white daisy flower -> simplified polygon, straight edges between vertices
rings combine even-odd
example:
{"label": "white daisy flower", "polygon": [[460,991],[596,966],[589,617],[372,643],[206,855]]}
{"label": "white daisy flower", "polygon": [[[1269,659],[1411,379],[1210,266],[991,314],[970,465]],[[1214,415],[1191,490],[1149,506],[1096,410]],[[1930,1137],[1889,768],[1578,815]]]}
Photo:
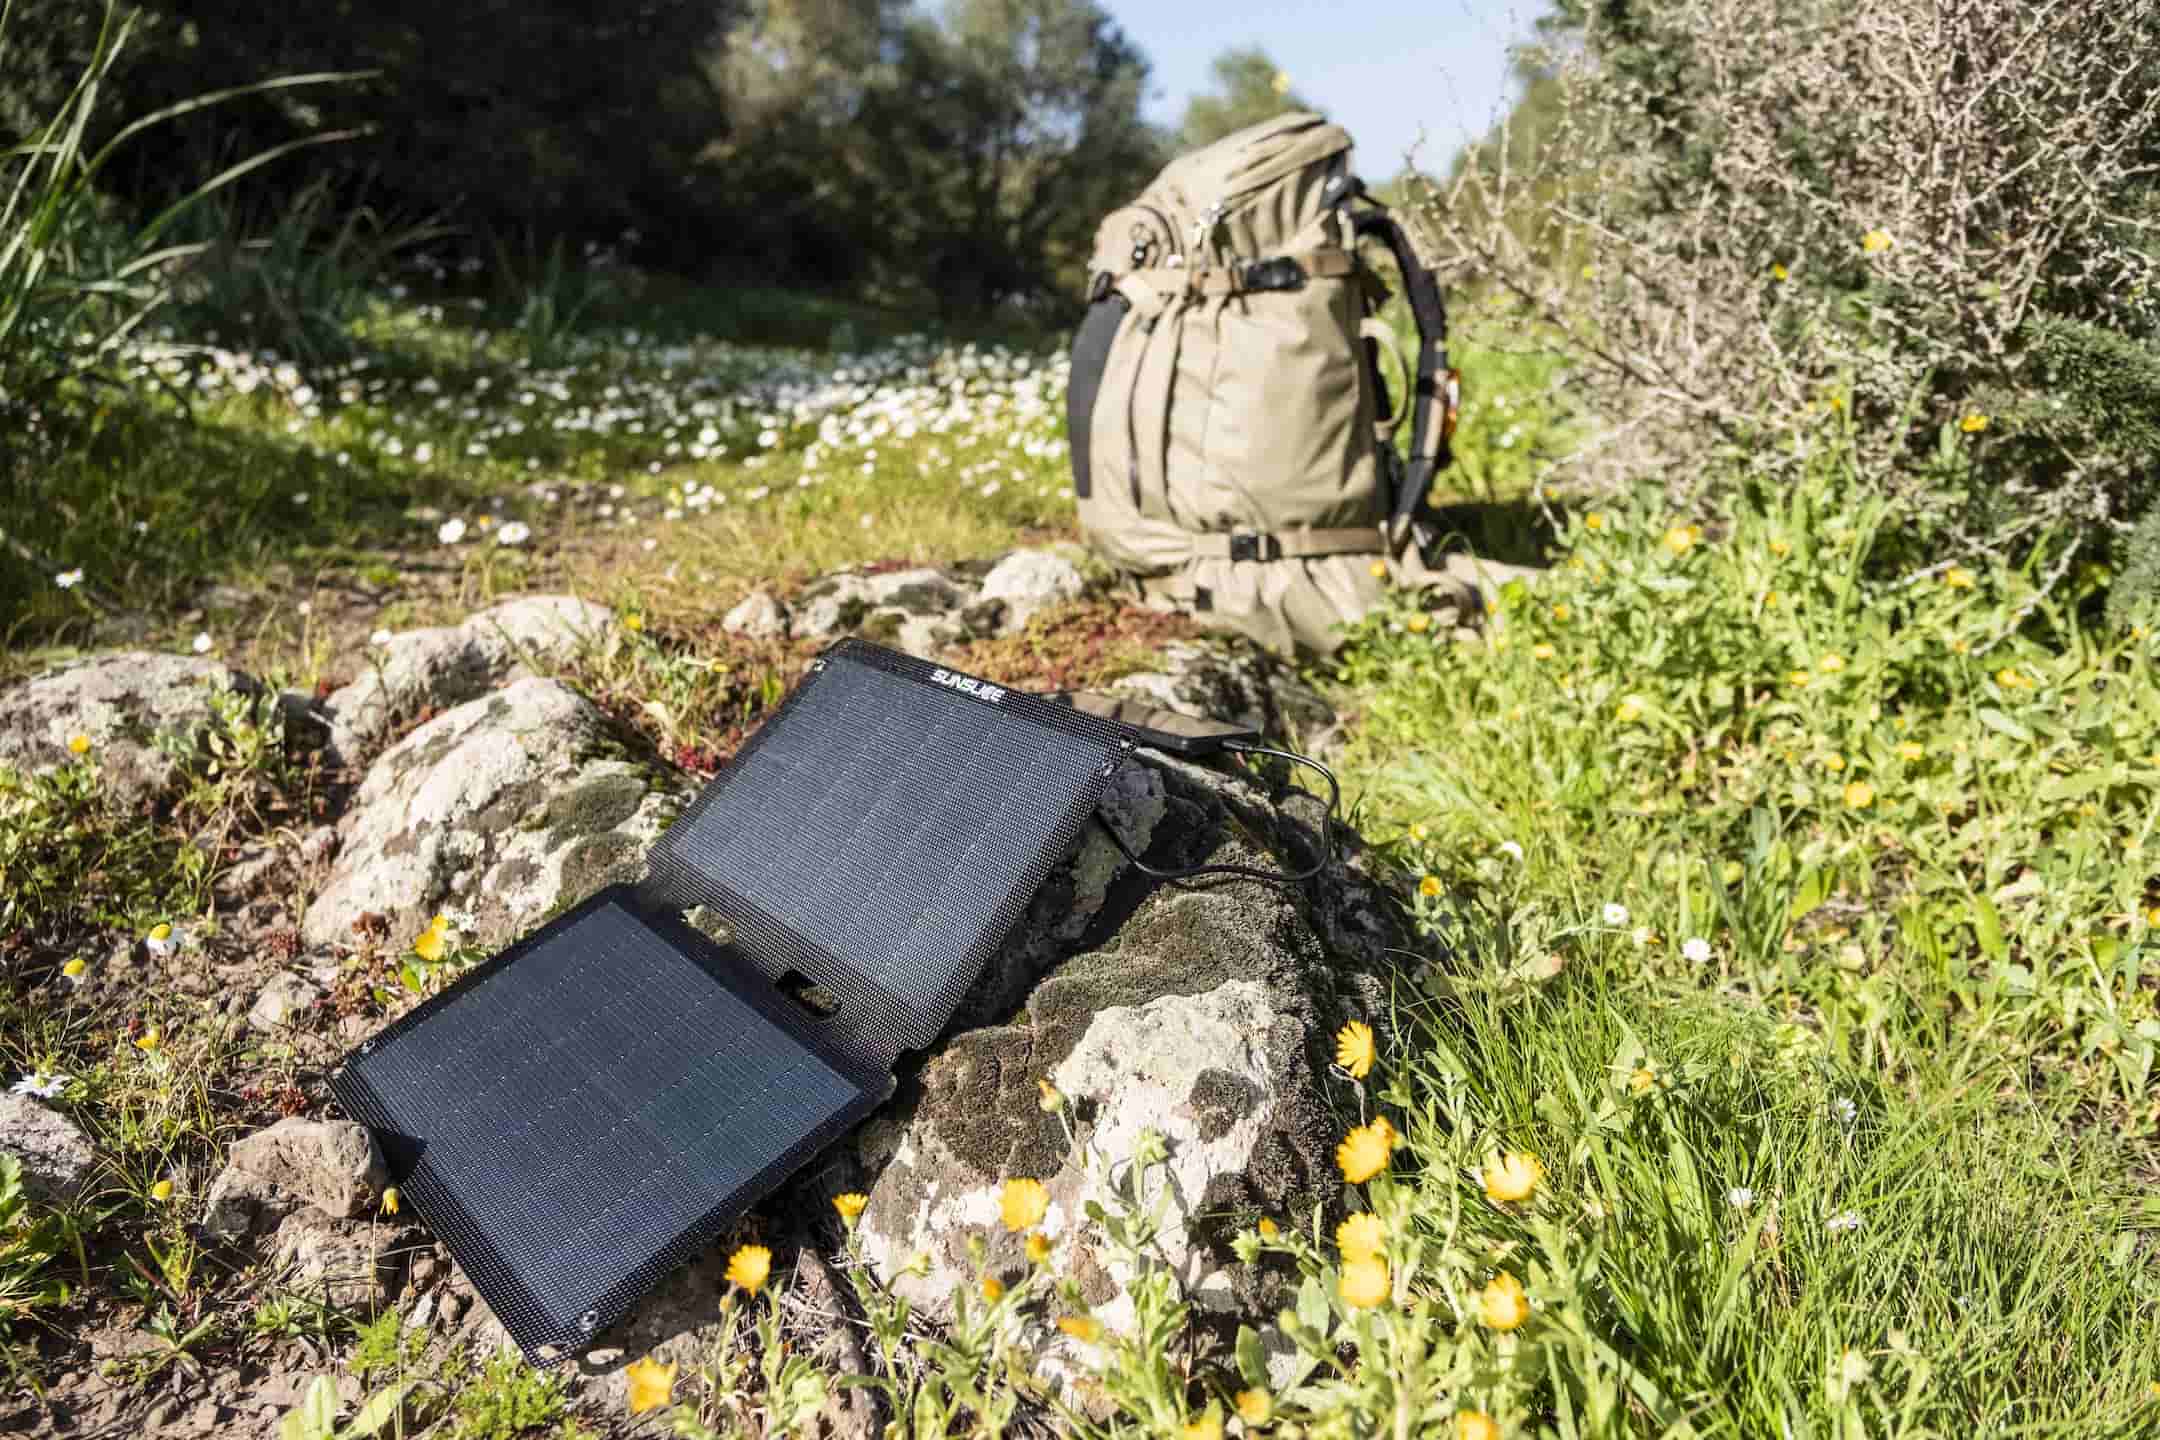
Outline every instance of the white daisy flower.
{"label": "white daisy flower", "polygon": [[11,1093],[45,1099],[56,1099],[63,1093],[70,1079],[67,1075],[40,1069],[32,1074],[24,1077],[10,1087]]}
{"label": "white daisy flower", "polygon": [[1701,937],[1691,937],[1682,944],[1682,956],[1693,964],[1707,964],[1713,957],[1712,949],[1707,940]]}
{"label": "white daisy flower", "polygon": [[1728,1203],[1735,1209],[1744,1211],[1751,1208],[1755,1200],[1755,1193],[1750,1187],[1736,1186],[1729,1190],[1727,1195]]}
{"label": "white daisy flower", "polygon": [[1629,910],[1623,905],[1616,902],[1608,902],[1603,908],[1602,915],[1603,923],[1608,926],[1617,928],[1627,926],[1631,918]]}
{"label": "white daisy flower", "polygon": [[195,653],[202,654],[207,653],[211,650],[213,643],[212,638],[208,632],[199,632],[192,642],[192,647]]}
{"label": "white daisy flower", "polygon": [[496,531],[495,538],[497,546],[515,546],[523,544],[531,535],[529,526],[522,522],[513,521],[504,524]]}
{"label": "white daisy flower", "polygon": [[55,584],[62,589],[70,589],[81,583],[84,577],[84,571],[80,567],[59,573],[55,578]]}
{"label": "white daisy flower", "polygon": [[1500,852],[1519,863],[1524,859],[1524,852],[1519,843],[1512,841],[1502,842],[1499,848]]}
{"label": "white daisy flower", "polygon": [[444,546],[455,545],[463,539],[467,531],[467,523],[461,518],[453,518],[444,522],[438,529],[438,539]]}

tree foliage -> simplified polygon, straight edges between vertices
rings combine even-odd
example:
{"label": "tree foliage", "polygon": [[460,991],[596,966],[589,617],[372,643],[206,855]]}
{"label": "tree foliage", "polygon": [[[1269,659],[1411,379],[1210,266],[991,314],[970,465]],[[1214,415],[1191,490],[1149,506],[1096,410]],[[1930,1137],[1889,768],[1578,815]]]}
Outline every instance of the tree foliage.
{"label": "tree foliage", "polygon": [[1231,48],[1217,56],[1210,67],[1215,89],[1189,99],[1178,133],[1178,143],[1181,149],[1198,149],[1243,129],[1294,110],[1318,113],[1318,107],[1293,91],[1291,77],[1260,47]]}
{"label": "tree foliage", "polygon": [[[899,0],[328,0],[295,16],[237,0],[143,0],[135,45],[108,77],[94,123],[102,134],[157,106],[276,74],[336,70],[367,75],[338,89],[246,100],[179,122],[136,146],[107,180],[118,197],[146,210],[234,160],[302,137],[357,130],[357,137],[262,172],[247,199],[259,213],[327,184],[346,210],[360,204],[455,222],[476,254],[634,237],[634,258],[684,272],[875,292],[971,309],[1057,292],[1096,218],[1159,165],[1161,140],[1139,117],[1147,62],[1094,0],[953,0],[935,13]],[[15,0],[8,60],[0,75],[0,133],[28,135],[63,103],[92,53],[99,7],[72,0]]]}

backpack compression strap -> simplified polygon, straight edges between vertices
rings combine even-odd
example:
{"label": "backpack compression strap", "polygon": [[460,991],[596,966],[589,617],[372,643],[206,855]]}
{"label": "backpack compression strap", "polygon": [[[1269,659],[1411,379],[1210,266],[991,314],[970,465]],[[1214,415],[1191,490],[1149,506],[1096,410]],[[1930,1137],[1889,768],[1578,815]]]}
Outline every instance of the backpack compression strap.
{"label": "backpack compression strap", "polygon": [[1446,314],[1437,277],[1418,257],[1401,225],[1377,202],[1363,196],[1363,184],[1350,179],[1337,204],[1364,197],[1370,206],[1349,216],[1356,239],[1377,238],[1387,246],[1401,274],[1420,340],[1413,382],[1410,456],[1394,498],[1388,532],[1391,541],[1399,543],[1427,494],[1436,473],[1452,462],[1450,443],[1459,399],[1459,379],[1448,363]]}

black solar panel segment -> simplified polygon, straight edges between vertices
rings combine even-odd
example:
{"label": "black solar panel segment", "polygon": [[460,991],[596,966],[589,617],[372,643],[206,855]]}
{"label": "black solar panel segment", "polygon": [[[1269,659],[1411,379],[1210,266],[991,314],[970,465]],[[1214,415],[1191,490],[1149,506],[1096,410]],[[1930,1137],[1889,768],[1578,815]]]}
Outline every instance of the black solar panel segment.
{"label": "black solar panel segment", "polygon": [[644,912],[626,888],[604,893],[528,938],[370,1043],[332,1081],[346,1110],[376,1130],[395,1183],[455,1254],[478,1290],[527,1354],[582,1344],[761,1195],[884,1098],[890,1082],[819,1042],[815,1021],[682,922]]}

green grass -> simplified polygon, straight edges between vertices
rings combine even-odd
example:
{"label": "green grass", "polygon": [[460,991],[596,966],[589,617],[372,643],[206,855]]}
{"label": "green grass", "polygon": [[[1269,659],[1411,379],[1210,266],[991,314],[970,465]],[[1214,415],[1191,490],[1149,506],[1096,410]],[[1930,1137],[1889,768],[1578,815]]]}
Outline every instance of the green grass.
{"label": "green grass", "polygon": [[[2013,568],[1949,571],[1842,479],[1834,454],[1799,492],[1736,497],[1715,515],[1668,515],[1657,491],[1570,506],[1531,497],[1567,432],[1551,359],[1460,344],[1473,378],[1450,517],[1484,552],[1553,562],[1535,589],[1505,594],[1489,643],[1458,647],[1403,596],[1322,678],[1354,718],[1337,757],[1361,827],[1411,888],[1431,953],[1401,976],[1398,1024],[1370,1089],[1409,1141],[1362,1202],[1390,1216],[1393,1275],[1416,1275],[1415,1309],[1345,1308],[1332,1240],[1283,1238],[1319,1287],[1311,1343],[1364,1363],[1279,1404],[1315,1435],[1379,1428],[1414,1380],[1416,1430],[1446,1435],[1470,1406],[1527,1435],[2136,1434],[2160,1374],[2151,1174],[2160,890],[2147,861],[2160,775],[2160,694],[2146,637],[2100,629],[2091,578],[2051,595]],[[592,297],[549,275],[560,325],[454,290],[374,296],[351,312],[352,356],[304,371],[262,354],[146,353],[129,390],[63,394],[47,403],[14,537],[51,564],[0,580],[14,666],[116,637],[180,649],[205,632],[215,653],[303,686],[349,676],[370,630],[448,619],[515,591],[575,587],[638,618],[573,666],[573,679],[680,763],[703,771],[773,704],[797,656],[721,635],[716,620],[742,592],[860,563],[954,563],[1073,534],[1061,437],[1062,383],[1045,351],[909,342],[848,356],[821,349],[845,323],[865,346],[893,332],[850,307],[606,282]],[[86,1255],[93,1292],[124,1295],[127,1254],[185,1279],[192,1307],[163,1323],[216,1361],[249,1332],[277,1344],[302,1321],[189,1259],[183,1225],[151,1195],[161,1176],[199,1189],[233,1125],[240,1059],[169,996],[116,1011],[69,1000],[51,974],[63,949],[41,939],[38,969],[10,971],[4,1054],[76,1076],[66,1100],[115,1159]],[[98,944],[199,905],[206,875],[183,864],[182,821],[257,829],[310,784],[264,752],[237,767],[248,780],[101,833],[81,823],[86,797],[17,790],[0,826],[46,929],[75,879],[100,874]],[[970,668],[1033,684],[1089,683],[1138,664],[1169,631],[1111,607],[1081,607],[968,654]],[[473,1404],[437,1414],[445,1434],[557,1422],[564,1399],[516,1374],[466,1370]],[[1163,1356],[1120,1352],[1117,1394],[1223,1412],[1243,1384],[1230,1365],[1166,1378]],[[1487,1202],[1475,1174],[1492,1149],[1535,1151],[1548,1179],[1529,1204]],[[83,1277],[58,1228],[0,1265],[10,1293]],[[1502,1267],[1523,1278],[1535,1318],[1505,1339],[1475,1322],[1476,1297]],[[708,1393],[754,1410],[760,1381],[738,1363]],[[163,1062],[132,1043],[151,1022],[164,1026]],[[422,1375],[364,1350],[355,1371]],[[985,1322],[983,1365],[1007,1343]]]}

